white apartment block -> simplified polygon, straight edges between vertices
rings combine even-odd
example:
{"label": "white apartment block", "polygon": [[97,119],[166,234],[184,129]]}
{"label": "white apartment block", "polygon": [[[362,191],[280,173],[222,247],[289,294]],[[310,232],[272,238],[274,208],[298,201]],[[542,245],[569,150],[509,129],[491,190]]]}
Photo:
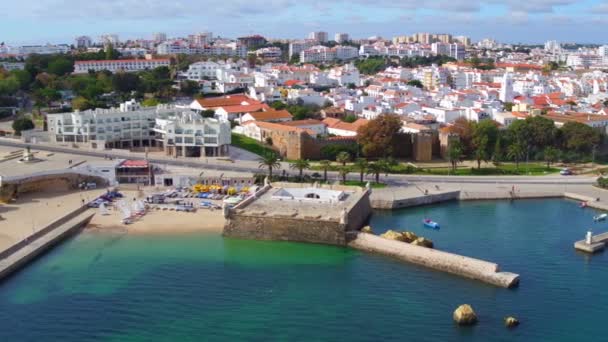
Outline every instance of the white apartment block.
{"label": "white apartment block", "polygon": [[255,51],[255,55],[258,57],[262,58],[275,59],[279,58],[282,56],[282,52],[280,48],[278,47],[265,47],[267,48],[262,48]]}
{"label": "white apartment block", "polygon": [[328,33],[323,31],[319,31],[317,32],[311,32],[308,37],[310,39],[319,42],[323,43],[328,41]]}
{"label": "white apartment block", "polygon": [[349,46],[341,46],[339,45],[332,48],[327,47],[319,45],[302,51],[300,54],[300,62],[304,63],[317,62],[324,62],[331,61],[339,59],[341,60],[345,60],[357,58],[359,54],[357,49],[353,47]]}
{"label": "white apartment block", "polygon": [[289,58],[291,58],[295,55],[299,56],[301,51],[308,49],[314,46],[317,42],[314,40],[305,40],[303,41],[295,41],[290,43],[289,46]]}
{"label": "white apartment block", "polygon": [[184,77],[192,81],[198,81],[216,79],[217,70],[221,69],[222,66],[218,63],[210,61],[203,61],[190,64],[187,71],[180,74],[180,76]]}
{"label": "white apartment block", "polygon": [[230,127],[229,122],[222,122],[215,119],[203,119],[200,115],[189,110],[166,105],[148,108],[143,108],[133,100],[122,104],[119,108],[90,110],[78,112],[51,114],[47,116],[50,140],[54,142],[80,144],[98,149],[113,148],[136,148],[147,147],[151,150],[163,150],[167,155],[179,157],[192,157],[215,156],[223,155],[228,153],[228,146],[231,142]]}
{"label": "white apartment block", "polygon": [[0,62],[0,68],[1,68],[7,71],[20,70],[24,70],[25,68],[25,63],[23,62]]}
{"label": "white apartment block", "polygon": [[345,33],[336,33],[333,40],[340,44],[346,42],[350,40],[349,34]]}
{"label": "white apartment block", "polygon": [[88,73],[89,70],[98,71],[107,70],[113,73],[118,71],[131,72],[153,69],[164,66],[169,68],[170,64],[170,59],[126,59],[122,60],[100,60],[80,61],[76,61],[74,65],[74,74],[83,73]]}
{"label": "white apartment block", "polygon": [[71,49],[69,45],[65,44],[61,44],[57,45],[45,44],[47,45],[33,45],[13,47],[6,47],[6,53],[18,55],[43,54],[64,54],[70,52]]}
{"label": "white apartment block", "polygon": [[167,40],[167,36],[165,33],[159,32],[157,33],[155,33],[153,37],[153,41],[154,41],[157,43],[161,43]]}
{"label": "white apartment block", "polygon": [[115,34],[104,34],[99,37],[99,41],[104,45],[106,45],[110,44],[115,46],[116,45],[120,43],[119,36]]}

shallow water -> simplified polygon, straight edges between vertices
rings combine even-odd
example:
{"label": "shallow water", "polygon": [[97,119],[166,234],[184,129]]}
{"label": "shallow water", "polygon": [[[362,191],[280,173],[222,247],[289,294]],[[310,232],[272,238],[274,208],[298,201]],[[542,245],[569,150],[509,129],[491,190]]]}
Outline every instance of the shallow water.
{"label": "shallow water", "polygon": [[[371,222],[377,231],[389,229],[410,230],[433,240],[438,248],[496,262],[505,270],[521,274],[521,285],[518,289],[508,290],[398,262],[392,259],[342,248],[303,244],[233,240],[205,234],[148,237],[83,233],[61,245],[0,285],[0,341],[116,341],[279,340],[300,341],[323,340],[508,341],[571,341],[604,336],[602,323],[608,310],[608,298],[602,295],[601,287],[608,282],[608,252],[591,257],[575,252],[572,247],[574,240],[583,238],[587,226],[608,230],[608,223],[593,224],[594,211],[578,209],[575,202],[559,200],[522,200],[513,202],[456,202],[391,212],[376,212]],[[472,328],[458,328],[452,323],[451,313],[461,303],[470,303],[480,316],[480,323]],[[510,331],[503,327],[502,318],[512,314],[521,319],[523,325]],[[421,222],[426,216],[438,221],[443,227],[437,231],[424,228]]]}

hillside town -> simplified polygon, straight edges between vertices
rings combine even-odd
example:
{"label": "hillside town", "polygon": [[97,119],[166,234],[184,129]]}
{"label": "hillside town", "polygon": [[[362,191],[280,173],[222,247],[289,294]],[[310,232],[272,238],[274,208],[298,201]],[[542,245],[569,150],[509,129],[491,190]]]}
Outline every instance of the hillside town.
{"label": "hillside town", "polygon": [[[86,36],[77,37],[73,45],[0,46],[0,95],[3,117],[13,118],[17,124],[5,129],[4,134],[21,134],[26,141],[83,144],[95,149],[116,148],[161,148],[169,157],[227,156],[233,135],[250,138],[287,160],[335,160],[339,152],[348,152],[351,160],[363,156],[370,158],[393,157],[425,162],[441,159],[457,163],[462,159],[491,160],[518,161],[531,158],[554,161],[561,159],[584,160],[601,155],[600,140],[608,126],[608,46],[571,46],[551,40],[542,46],[513,46],[486,39],[473,43],[469,37],[426,33],[384,38],[353,39],[346,33],[336,33],[332,41],[327,32],[312,32],[303,40],[276,40],[257,35],[228,39],[205,32],[181,38],[169,38],[163,33],[155,33],[153,38],[121,41],[116,34],[103,35],[96,41]],[[513,125],[534,119],[551,121],[557,130],[566,126],[567,132],[550,137],[550,144],[537,144],[506,133],[501,140],[494,131],[505,132]],[[371,121],[381,121],[385,116],[395,119],[398,127],[389,134],[398,137],[392,148],[380,153],[365,148],[361,135]],[[487,121],[495,126],[485,139],[476,135],[474,126]],[[599,134],[598,138],[576,141],[585,131],[576,128],[582,125]],[[552,146],[563,150],[561,156],[546,157],[544,148]]]}

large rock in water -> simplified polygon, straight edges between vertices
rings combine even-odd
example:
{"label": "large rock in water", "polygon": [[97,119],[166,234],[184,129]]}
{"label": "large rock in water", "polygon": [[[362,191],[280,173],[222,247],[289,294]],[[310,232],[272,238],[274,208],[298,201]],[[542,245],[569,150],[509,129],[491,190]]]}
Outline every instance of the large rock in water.
{"label": "large rock in water", "polygon": [[391,230],[388,230],[388,231],[380,235],[380,237],[391,240],[393,240],[405,242],[404,239],[403,235],[402,233]]}
{"label": "large rock in water", "polygon": [[518,319],[514,317],[510,316],[504,319],[505,325],[506,327],[511,328],[518,326],[520,323]]}
{"label": "large rock in water", "polygon": [[433,242],[430,240],[423,237],[419,237],[410,244],[415,245],[429,248],[433,248],[434,246]]}
{"label": "large rock in water", "polygon": [[473,325],[477,323],[477,317],[472,307],[467,304],[463,304],[456,309],[453,314],[453,318],[456,323],[460,325]]}
{"label": "large rock in water", "polygon": [[373,230],[372,230],[371,226],[366,226],[361,229],[361,232],[365,233],[374,234]]}
{"label": "large rock in water", "polygon": [[407,231],[402,233],[404,243],[405,242],[410,243],[418,239],[418,237],[415,233]]}

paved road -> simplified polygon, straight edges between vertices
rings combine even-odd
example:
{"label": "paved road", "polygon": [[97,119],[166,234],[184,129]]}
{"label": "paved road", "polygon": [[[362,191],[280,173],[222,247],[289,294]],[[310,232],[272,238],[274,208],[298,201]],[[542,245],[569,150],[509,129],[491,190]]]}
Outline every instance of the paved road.
{"label": "paved road", "polygon": [[[402,185],[414,182],[457,183],[480,183],[503,184],[553,184],[557,185],[570,184],[591,184],[595,181],[595,177],[583,176],[562,176],[558,175],[538,176],[440,176],[418,175],[401,175],[394,174],[386,176],[382,175],[381,181],[394,185]],[[226,171],[255,173],[266,172],[258,167],[256,161],[248,160],[232,162],[212,160],[190,159],[157,158],[153,157],[147,159],[152,163],[168,165]],[[101,157],[107,156],[115,158],[133,158],[126,153],[69,148],[52,145],[30,144],[0,138],[0,145],[18,148],[24,148],[29,145],[34,149],[60,153],[67,153],[86,156]],[[298,172],[290,169],[288,163],[282,163],[282,169],[292,174]],[[337,180],[339,175],[335,172],[328,172],[328,179]],[[348,180],[359,180],[359,174],[354,172],[349,175]],[[372,176],[367,176],[366,180],[373,180]]]}

